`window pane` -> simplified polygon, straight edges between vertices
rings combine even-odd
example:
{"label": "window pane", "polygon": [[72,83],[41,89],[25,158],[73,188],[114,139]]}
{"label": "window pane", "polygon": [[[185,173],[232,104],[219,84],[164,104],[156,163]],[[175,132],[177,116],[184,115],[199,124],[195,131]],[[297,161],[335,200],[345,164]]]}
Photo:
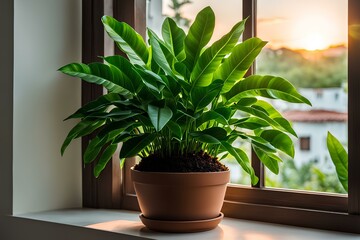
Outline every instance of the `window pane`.
{"label": "window pane", "polygon": [[299,138],[295,139],[295,156],[293,160],[282,155],[284,161],[277,176],[266,170],[266,187],[273,187],[345,193],[338,181],[336,173],[328,152],[326,142],[327,131],[335,135],[346,147],[347,143],[347,9],[347,0],[305,0],[301,1],[295,0],[258,0],[257,35],[264,40],[270,41],[259,57],[257,63],[257,73],[278,75],[287,79],[295,85],[303,95],[312,102],[312,107],[296,104],[289,104],[282,102],[274,101],[274,105],[282,112],[284,116],[293,122],[293,126]]}
{"label": "window pane", "polygon": [[[161,35],[161,25],[166,16],[172,17],[180,26],[187,30],[195,18],[197,13],[207,6],[211,6],[215,13],[216,21],[214,33],[210,42],[210,44],[219,39],[231,29],[233,25],[242,19],[242,1],[232,0],[226,0],[220,1],[216,0],[202,1],[191,1],[190,3],[180,4],[183,2],[189,2],[182,0],[148,0],[147,15],[147,26],[153,30],[159,35]],[[237,163],[236,160],[230,157],[226,157],[221,161],[231,169],[231,182],[236,183],[250,185],[250,178],[240,167]],[[250,154],[250,146],[239,142],[238,141],[237,145]]]}

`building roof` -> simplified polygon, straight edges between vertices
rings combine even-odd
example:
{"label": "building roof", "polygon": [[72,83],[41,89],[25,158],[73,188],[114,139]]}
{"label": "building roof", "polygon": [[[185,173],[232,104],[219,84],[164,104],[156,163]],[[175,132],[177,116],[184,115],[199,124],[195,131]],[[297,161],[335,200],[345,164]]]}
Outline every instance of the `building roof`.
{"label": "building roof", "polygon": [[334,111],[324,110],[320,109],[318,110],[311,110],[307,111],[297,110],[293,110],[287,111],[283,113],[283,116],[287,119],[294,122],[347,122],[348,117],[347,113]]}

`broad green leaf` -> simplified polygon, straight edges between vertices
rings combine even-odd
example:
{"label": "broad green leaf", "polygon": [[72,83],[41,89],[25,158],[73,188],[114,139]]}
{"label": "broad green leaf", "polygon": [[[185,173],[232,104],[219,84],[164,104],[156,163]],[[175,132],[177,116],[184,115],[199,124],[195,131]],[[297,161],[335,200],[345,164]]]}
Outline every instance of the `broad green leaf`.
{"label": "broad green leaf", "polygon": [[258,178],[255,174],[254,170],[251,165],[250,161],[246,153],[242,150],[234,147],[230,144],[229,143],[224,141],[225,142],[221,142],[222,147],[224,147],[228,152],[231,155],[236,159],[239,164],[243,169],[246,172],[250,175],[251,179],[251,182],[254,186],[258,181],[259,180]]}
{"label": "broad green leaf", "polygon": [[85,164],[89,164],[90,163],[96,159],[103,148],[105,146],[109,143],[113,144],[118,143],[113,140],[118,137],[118,135],[122,133],[122,130],[117,129],[107,133],[106,135],[98,135],[90,141],[84,153],[83,159]]}
{"label": "broad green leaf", "polygon": [[[171,94],[171,97],[170,95],[167,97],[172,98],[177,97],[180,92],[181,92],[181,88],[180,84],[177,80],[177,79],[171,76],[161,76],[161,77],[166,84],[166,88],[169,90],[169,94]],[[164,95],[165,97],[165,93],[164,91]]]}
{"label": "broad green leaf", "polygon": [[108,146],[101,155],[101,156],[94,169],[94,176],[97,178],[105,167],[106,165],[112,157],[115,152],[117,148],[117,144],[112,144]]}
{"label": "broad green leaf", "polygon": [[262,100],[259,100],[251,106],[254,108],[256,108],[267,113],[267,115],[280,125],[284,129],[288,132],[295,136],[298,136],[292,127],[291,123],[281,115],[281,113],[276,110],[271,104],[267,102]]}
{"label": "broad green leaf", "polygon": [[280,150],[288,155],[293,158],[295,153],[294,145],[293,142],[290,137],[286,134],[278,130],[272,130],[274,129],[270,130],[264,130],[258,133],[260,137],[266,140],[271,143],[271,145]]}
{"label": "broad green leaf", "polygon": [[192,101],[194,105],[195,111],[197,111],[201,110],[207,106],[219,95],[222,85],[222,81],[220,80],[216,80],[208,86],[206,87],[194,87],[191,92],[191,101]]}
{"label": "broad green leaf", "polygon": [[210,40],[212,36],[214,30],[215,24],[215,16],[213,11],[210,7],[206,7],[197,14],[195,20],[191,26],[187,35],[184,40],[185,46],[185,50],[186,58],[184,61],[185,64],[190,71],[192,71],[194,66],[198,59],[202,50]]}
{"label": "broad green leaf", "polygon": [[239,120],[235,119],[235,122],[231,123],[235,126],[240,127],[238,128],[243,128],[253,130],[261,128],[270,126],[270,124],[264,120],[261,119],[256,117],[249,117],[247,118],[241,119]]}
{"label": "broad green leaf", "polygon": [[270,125],[275,128],[289,133],[294,135],[296,138],[296,133],[293,131],[289,131],[276,121],[269,116],[268,113],[265,112],[256,108],[245,106],[234,105],[233,107],[238,110],[242,111],[251,115],[259,118],[265,121]]}
{"label": "broad green leaf", "polygon": [[245,106],[250,106],[257,102],[258,100],[258,99],[254,97],[249,97],[251,98],[241,98],[237,103],[238,105]]}
{"label": "broad green leaf", "polygon": [[87,135],[91,133],[103,125],[105,121],[101,120],[102,121],[94,121],[82,120],[72,128],[69,132],[62,145],[61,150],[61,155],[63,155],[66,149],[73,139]]}
{"label": "broad green leaf", "polygon": [[202,125],[202,124],[210,121],[215,120],[219,123],[226,125],[228,123],[226,118],[224,116],[213,110],[206,112],[200,115],[201,116],[197,119],[196,120],[196,127],[198,127]]}
{"label": "broad green leaf", "polygon": [[246,133],[237,131],[238,130],[233,130],[232,133],[244,139],[249,139],[253,145],[254,145],[267,152],[269,152],[276,153],[276,149],[270,144],[270,142],[258,136],[251,135]]}
{"label": "broad green leaf", "polygon": [[348,192],[348,155],[346,151],[342,145],[337,138],[336,138],[329,132],[328,131],[327,140],[327,146],[332,160],[335,166],[337,175],[338,175],[338,178],[344,189]]}
{"label": "broad green leaf", "polygon": [[115,121],[120,121],[131,118],[140,114],[141,114],[141,112],[128,110],[122,110],[118,108],[113,108],[109,113],[105,112],[93,113],[88,115],[85,119],[92,120],[107,119],[111,119]]}
{"label": "broad green leaf", "polygon": [[166,106],[162,108],[152,105],[149,105],[148,108],[148,113],[151,121],[154,127],[157,132],[161,130],[167,123],[171,118],[173,114],[170,108],[166,107]]}
{"label": "broad green leaf", "polygon": [[120,153],[120,159],[136,156],[139,152],[151,143],[155,139],[156,135],[157,134],[152,134],[146,133],[144,134],[135,136],[123,143]]}
{"label": "broad green leaf", "polygon": [[229,102],[238,102],[242,98],[254,97],[259,96],[274,99],[280,99],[288,102],[299,103],[305,103],[311,105],[310,101],[297,92],[296,88],[292,84],[286,80],[280,77],[268,76],[253,75],[240,81],[232,87],[230,91],[229,91],[223,95],[227,100]]}
{"label": "broad green leaf", "polygon": [[[146,69],[138,68],[138,72],[142,78],[143,82],[148,88],[148,89],[157,92],[161,97],[161,92],[165,86],[166,84],[161,77],[153,72]],[[146,100],[146,96],[142,96],[145,98]]]}
{"label": "broad green leaf", "polygon": [[230,120],[231,117],[234,113],[235,112],[231,110],[233,109],[226,107],[219,107],[213,110],[215,111],[223,116],[225,119]]}
{"label": "broad green leaf", "polygon": [[222,94],[228,92],[237,81],[242,79],[245,75],[245,74],[251,66],[263,47],[265,46],[267,42],[265,42],[258,38],[251,38],[235,46],[231,54],[223,63],[215,73],[214,75],[214,79],[222,79],[224,82],[224,86],[222,90]]}
{"label": "broad green leaf", "polygon": [[93,63],[88,65],[79,63],[73,63],[62,67],[58,70],[67,75],[80,78],[88,82],[93,83],[104,86],[109,92],[118,93],[128,98],[131,97],[131,93],[122,86],[120,80],[119,82],[119,77],[116,72],[115,72],[107,65],[100,63]]}
{"label": "broad green leaf", "polygon": [[235,45],[239,40],[240,36],[244,30],[245,20],[243,20],[235,25],[230,32],[225,35],[219,40],[214,43],[208,48],[203,52],[197,61],[195,66],[191,74],[191,81],[194,86],[208,86],[212,82],[213,78],[213,73],[217,70],[221,63],[224,57],[230,53]]}
{"label": "broad green leaf", "polygon": [[173,56],[169,49],[165,45],[159,38],[156,34],[156,33],[149,29],[148,30],[149,40],[153,50],[152,52],[153,58],[155,61],[164,72],[168,75],[173,76],[172,65],[173,65],[175,56]]}
{"label": "broad green leaf", "polygon": [[[140,90],[142,86],[142,81],[141,77],[129,61],[123,57],[118,55],[113,56],[105,57],[103,59],[109,64],[113,72],[116,72],[118,80],[119,81],[121,81],[121,86],[128,90],[132,93],[138,93]],[[113,70],[113,67],[117,68],[115,69],[117,70]]]}
{"label": "broad green leaf", "polygon": [[141,124],[132,120],[128,121],[120,120],[122,121],[114,121],[105,125],[105,127],[101,129],[101,131],[96,136],[103,137],[111,132],[112,132],[115,130],[123,130],[127,129],[132,126],[135,128],[141,126]]}
{"label": "broad green leaf", "polygon": [[116,42],[118,47],[127,55],[131,63],[135,64],[144,65],[148,63],[149,53],[147,47],[141,35],[136,32],[131,26],[124,22],[120,22],[113,18],[109,16],[103,16],[102,21],[106,31],[111,38]]}
{"label": "broad green leaf", "polygon": [[103,145],[99,145],[99,144],[102,140],[102,139],[98,137],[94,137],[89,143],[84,153],[83,159],[84,163],[84,164],[88,164],[95,160],[96,158],[99,154],[101,150]]}
{"label": "broad green leaf", "polygon": [[168,17],[164,20],[162,27],[162,34],[164,41],[167,46],[171,51],[178,61],[180,61],[184,60],[185,56],[184,47],[184,40],[186,35],[184,31],[180,28],[177,25],[174,20]]}
{"label": "broad green leaf", "polygon": [[[189,79],[190,77],[190,72],[189,70],[184,63],[180,62],[175,62],[174,67],[175,73],[177,76],[185,81],[184,79]],[[188,88],[187,86],[186,89],[189,93],[191,87],[190,84],[187,82],[185,83],[189,84]]]}
{"label": "broad green leaf", "polygon": [[261,161],[269,170],[275,174],[278,174],[279,172],[279,165],[278,163],[282,161],[277,155],[267,152],[258,147],[253,145],[253,149],[256,155],[258,156]]}
{"label": "broad green leaf", "polygon": [[86,104],[64,120],[67,120],[73,118],[81,118],[95,111],[101,111],[101,109],[104,109],[108,106],[113,104],[113,102],[121,99],[119,94],[113,93],[109,93],[104,95],[103,95],[92,101]]}
{"label": "broad green leaf", "polygon": [[226,130],[222,129],[224,128],[216,127],[211,127],[213,128],[208,128],[202,131],[191,132],[190,135],[198,140],[198,141],[206,143],[215,144],[219,144],[226,138],[227,134]]}
{"label": "broad green leaf", "polygon": [[172,133],[172,134],[174,137],[176,139],[180,141],[181,141],[183,136],[181,127],[180,125],[173,121],[169,121],[166,126],[167,126]]}

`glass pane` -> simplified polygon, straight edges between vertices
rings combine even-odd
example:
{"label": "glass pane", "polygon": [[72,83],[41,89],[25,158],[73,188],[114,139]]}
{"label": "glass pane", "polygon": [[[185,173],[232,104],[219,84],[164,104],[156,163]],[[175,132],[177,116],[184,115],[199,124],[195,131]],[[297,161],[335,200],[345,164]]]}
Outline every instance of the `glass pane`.
{"label": "glass pane", "polygon": [[278,75],[287,79],[295,85],[303,95],[312,102],[313,107],[297,104],[290,104],[282,102],[274,101],[274,105],[280,110],[284,116],[293,122],[293,127],[297,133],[298,137],[295,141],[295,155],[294,160],[282,155],[284,161],[280,168],[280,175],[275,175],[266,170],[266,186],[271,187],[297,189],[326,192],[344,193],[343,189],[339,183],[334,166],[330,158],[326,143],[327,132],[329,131],[339,139],[343,145],[347,146],[347,8],[347,0],[305,0],[301,1],[295,0],[258,0],[257,35],[264,40],[269,42],[259,57],[257,63],[257,73]]}
{"label": "glass pane", "polygon": [[[187,31],[189,27],[194,20],[197,13],[207,6],[211,6],[215,13],[216,21],[214,33],[210,42],[210,44],[219,39],[231,29],[233,25],[242,19],[242,1],[227,0],[217,1],[219,0],[197,1],[175,0],[147,0],[147,26],[156,32],[161,37],[161,25],[166,16],[172,17],[175,21]],[[237,163],[236,160],[230,157],[226,157],[221,161],[231,169],[231,182],[236,183],[250,185],[250,179],[247,174],[243,171]],[[241,143],[235,143],[244,150],[250,153],[250,149],[249,145],[241,145]]]}

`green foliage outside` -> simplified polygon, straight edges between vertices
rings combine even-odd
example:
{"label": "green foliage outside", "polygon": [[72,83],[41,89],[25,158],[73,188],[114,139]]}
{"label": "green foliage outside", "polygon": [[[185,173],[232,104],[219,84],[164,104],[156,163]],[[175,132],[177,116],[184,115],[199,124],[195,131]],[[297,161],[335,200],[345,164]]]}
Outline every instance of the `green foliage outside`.
{"label": "green foliage outside", "polygon": [[189,0],[171,0],[171,2],[168,6],[174,11],[174,15],[170,17],[180,26],[189,27],[191,22],[191,20],[187,18],[183,17],[181,9],[185,5],[193,3]]}
{"label": "green foliage outside", "polygon": [[293,160],[284,160],[280,167],[280,175],[275,175],[268,171],[266,173],[266,180],[265,185],[268,187],[281,188],[294,189],[314,191],[324,192],[341,193],[346,193],[346,192],[338,180],[338,177],[333,173],[324,173],[317,167],[315,162],[311,161],[307,163],[305,163],[299,167],[295,165]]}
{"label": "green foliage outside", "polygon": [[[298,51],[284,48],[276,50],[270,49],[271,48],[264,49],[257,59],[257,74],[275,74],[290,80],[296,87],[307,88],[319,88],[340,87],[347,82],[347,53],[346,48],[340,46],[338,47],[312,52],[304,50]],[[337,51],[334,53],[331,51]]]}

